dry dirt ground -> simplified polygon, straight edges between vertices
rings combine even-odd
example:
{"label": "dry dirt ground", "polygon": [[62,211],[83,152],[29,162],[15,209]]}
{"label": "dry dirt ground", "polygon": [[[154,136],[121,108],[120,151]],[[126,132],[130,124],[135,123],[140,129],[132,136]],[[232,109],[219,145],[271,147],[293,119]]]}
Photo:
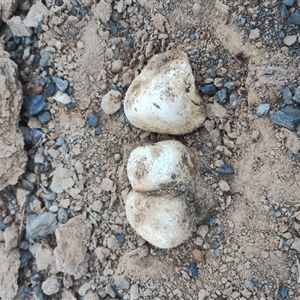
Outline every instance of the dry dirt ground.
{"label": "dry dirt ground", "polygon": [[[291,246],[299,236],[299,162],[295,156],[292,160],[286,153],[289,132],[272,124],[269,118],[275,108],[283,106],[281,95],[282,87],[288,83],[299,83],[299,63],[284,46],[272,48],[250,40],[246,31],[236,26],[236,16],[233,7],[239,6],[238,1],[226,1],[231,12],[225,13],[215,8],[215,1],[201,1],[200,12],[193,12],[194,1],[171,1],[124,1],[123,18],[129,25],[129,31],[133,41],[133,47],[126,47],[121,28],[118,36],[112,37],[104,20],[110,10],[94,9],[78,23],[65,22],[50,29],[42,35],[41,39],[47,46],[53,38],[62,42],[62,48],[51,53],[55,71],[72,85],[77,106],[71,110],[49,98],[53,120],[42,127],[45,134],[41,143],[54,170],[61,164],[72,172],[76,172],[75,163],[79,160],[83,164],[84,172],[78,175],[72,188],[56,197],[52,205],[69,209],[70,217],[81,217],[92,229],[91,239],[86,242],[90,257],[88,270],[80,279],[69,279],[63,272],[55,273],[61,283],[60,291],[48,299],[69,299],[68,291],[79,299],[196,299],[300,299],[299,284],[299,252]],[[155,248],[137,236],[126,220],[124,205],[130,186],[126,173],[126,164],[129,152],[136,147],[167,139],[177,139],[193,150],[203,165],[199,166],[208,185],[212,189],[217,204],[204,223],[198,227],[188,241],[175,249],[165,250]],[[212,80],[203,73],[203,68],[216,67],[220,72],[218,77],[236,82],[236,90],[242,98],[241,104],[234,109],[211,111],[215,98],[204,97],[208,117],[219,130],[215,136],[203,128],[184,136],[167,136],[144,132],[131,126],[124,115],[123,106],[115,115],[106,115],[100,108],[101,98],[115,85],[124,97],[127,87],[121,81],[129,83],[154,54],[177,47],[188,53],[198,86],[202,86]],[[55,141],[58,136],[64,137],[71,150],[68,154],[59,148],[55,159],[47,154],[47,150],[55,146]],[[87,117],[92,112],[100,117],[101,135],[95,135],[94,129],[87,125]],[[258,105],[267,102],[271,104],[270,114],[255,119],[253,112]],[[235,174],[230,176],[218,175],[215,171],[222,161],[235,169]],[[41,182],[43,186],[35,191],[38,197],[51,193],[50,186],[51,180],[45,175]],[[31,81],[23,87],[29,93],[34,93],[40,74],[35,74],[33,69]],[[109,287],[126,276],[131,286],[112,291]],[[95,251],[96,247],[109,248],[109,256],[100,263]],[[123,60],[123,69],[118,73],[111,72],[111,64],[115,59]],[[19,286],[30,285],[27,266],[19,279]],[[54,237],[33,242],[47,244],[53,249],[59,244]],[[221,179],[230,184],[230,191],[224,192],[217,186]],[[196,263],[199,272],[197,277],[191,276],[190,263]],[[124,232],[125,240],[120,245],[111,240]],[[242,2],[239,7],[253,6],[254,1]],[[273,76],[263,75],[269,69],[277,71]],[[195,29],[196,39],[190,39],[191,28]],[[33,158],[37,149],[29,149],[28,155]],[[105,186],[104,178],[109,178],[112,186]],[[102,203],[96,209],[93,203],[98,200]],[[116,1],[108,1],[113,8]],[[44,280],[52,274],[49,270]],[[77,245],[70,240],[70,247]],[[149,33],[148,40],[142,38]],[[289,295],[283,297],[285,289]]]}

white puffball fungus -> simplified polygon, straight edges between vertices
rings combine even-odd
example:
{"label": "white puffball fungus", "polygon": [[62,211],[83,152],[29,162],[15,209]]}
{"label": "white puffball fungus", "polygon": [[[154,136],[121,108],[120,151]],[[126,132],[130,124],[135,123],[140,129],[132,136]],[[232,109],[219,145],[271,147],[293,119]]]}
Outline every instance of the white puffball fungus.
{"label": "white puffball fungus", "polygon": [[153,196],[139,193],[135,191],[131,191],[127,197],[126,206],[126,213],[129,222],[139,235],[155,246],[162,248],[170,248],[178,246],[188,238],[192,230],[194,223],[194,217],[190,215],[188,205],[184,199],[184,196],[174,196],[170,195]]}
{"label": "white puffball fungus", "polygon": [[164,134],[184,134],[192,132],[201,126],[205,120],[205,110],[203,101],[199,94],[195,85],[195,79],[187,55],[179,49],[175,49],[158,54],[151,58],[147,65],[137,77],[133,81],[127,91],[124,102],[124,111],[129,121],[136,127],[148,131]]}
{"label": "white puffball fungus", "polygon": [[209,205],[207,189],[197,170],[197,165],[195,158],[190,150],[178,141],[169,140],[146,146],[139,147],[132,151],[128,159],[127,170],[128,177],[133,189],[127,196],[125,207],[127,218],[130,224],[140,236],[155,246],[162,248],[169,248],[176,247],[187,239],[190,235],[194,226],[199,218],[198,213],[204,213],[206,209]]}

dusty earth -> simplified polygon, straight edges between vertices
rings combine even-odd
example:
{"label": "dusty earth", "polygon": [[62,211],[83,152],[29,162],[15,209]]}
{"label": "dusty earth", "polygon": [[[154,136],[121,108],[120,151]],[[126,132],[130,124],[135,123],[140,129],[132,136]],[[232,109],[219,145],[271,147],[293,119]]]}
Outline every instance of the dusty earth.
{"label": "dusty earth", "polygon": [[[260,37],[251,41],[248,28],[236,25],[239,11],[253,10],[255,1],[225,1],[225,6],[216,5],[215,1],[102,1],[83,1],[88,13],[74,17],[69,14],[73,1],[65,1],[61,9],[51,9],[56,1],[45,1],[45,5],[51,13],[44,17],[44,32],[36,38],[50,54],[52,65],[44,69],[27,61],[18,65],[25,97],[37,95],[41,78],[54,75],[69,81],[74,90],[75,108],[69,109],[45,92],[52,117],[50,122],[41,124],[36,117],[21,114],[20,119],[28,127],[42,129],[43,135],[35,146],[26,146],[28,158],[26,171],[15,185],[6,187],[2,192],[1,214],[7,228],[15,228],[20,242],[26,242],[33,257],[18,269],[18,251],[16,245],[5,252],[1,242],[1,260],[11,262],[2,266],[0,278],[1,299],[256,299],[300,299],[299,285],[300,281],[299,253],[300,245],[299,161],[297,157],[299,142],[292,132],[271,123],[269,116],[284,105],[281,95],[283,86],[292,84],[300,85],[299,61],[287,45],[263,41],[264,26]],[[157,249],[136,235],[126,219],[124,208],[127,194],[131,188],[126,175],[126,165],[129,153],[136,147],[167,139],[177,139],[187,146],[197,155],[204,179],[214,194],[216,205],[197,228],[187,242],[174,249],[167,250]],[[169,136],[145,132],[129,125],[122,108],[113,115],[106,115],[101,108],[101,99],[111,89],[119,90],[123,97],[130,83],[154,54],[178,47],[189,55],[197,86],[201,87],[216,80],[205,74],[208,68],[214,67],[221,82],[234,81],[240,105],[219,104],[216,97],[203,96],[207,110],[207,121],[205,126],[190,134],[182,136]],[[30,215],[50,212],[55,215],[62,206],[68,213],[66,221],[59,220],[55,234],[29,237],[26,228]],[[34,173],[32,165],[37,161],[37,153],[43,164],[51,163],[50,170],[40,173],[32,191],[27,191],[22,182]],[[100,133],[86,123],[91,112],[100,117]],[[268,116],[255,116],[256,106],[268,102],[271,106]],[[233,166],[235,175],[219,175],[215,170],[224,163]],[[117,33],[112,34],[112,13],[120,11],[121,20]],[[8,193],[19,195],[12,208],[6,201]],[[8,229],[2,228],[0,239],[7,244]],[[58,137],[64,137],[67,147],[60,147],[55,144]],[[66,174],[64,183],[53,183],[62,173]],[[120,67],[116,69],[113,62],[121,59]],[[229,184],[230,190],[223,188],[225,180]],[[270,70],[276,71],[272,76],[264,74]],[[9,269],[11,274],[11,281],[6,276]],[[292,158],[290,148],[296,149]],[[269,1],[275,7],[277,1]]]}

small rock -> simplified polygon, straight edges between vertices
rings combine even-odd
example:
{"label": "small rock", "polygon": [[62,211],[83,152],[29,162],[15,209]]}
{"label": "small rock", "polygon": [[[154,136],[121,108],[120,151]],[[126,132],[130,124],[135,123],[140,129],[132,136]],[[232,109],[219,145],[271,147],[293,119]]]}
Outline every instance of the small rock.
{"label": "small rock", "polygon": [[298,86],[295,92],[294,100],[298,103],[300,103],[300,86]]}
{"label": "small rock", "polygon": [[213,84],[208,84],[204,86],[201,89],[201,91],[204,95],[211,96],[215,95],[217,91],[216,86]]}
{"label": "small rock", "polygon": [[123,234],[119,234],[121,235],[116,236],[116,242],[119,244],[123,243],[125,240],[125,235]]}
{"label": "small rock", "polygon": [[51,117],[51,113],[49,111],[45,111],[41,113],[38,116],[39,121],[43,124],[44,124],[50,121],[52,116]]}
{"label": "small rock", "polygon": [[130,299],[132,300],[136,300],[140,299],[139,288],[138,289],[138,284],[133,284],[130,289]]}
{"label": "small rock", "polygon": [[203,250],[195,249],[192,251],[192,255],[194,259],[201,262],[205,261],[205,252]]}
{"label": "small rock", "polygon": [[224,192],[228,192],[230,191],[230,187],[228,183],[226,181],[222,180],[221,180],[218,185],[219,185],[220,189]]}
{"label": "small rock", "polygon": [[230,82],[226,82],[224,85],[224,87],[226,87],[229,91],[233,91],[236,87],[235,83],[231,81]]}
{"label": "small rock", "polygon": [[202,12],[203,10],[200,4],[199,3],[195,3],[193,6],[192,10],[194,15],[197,16],[199,16]]}
{"label": "small rock", "polygon": [[74,276],[75,279],[79,279],[87,272],[89,256],[87,252],[87,241],[89,241],[91,237],[91,228],[87,227],[83,220],[76,217],[74,217],[65,224],[59,226],[55,233],[57,241],[57,246],[54,250],[54,254],[56,258],[56,262],[58,271],[64,272]]}
{"label": "small rock", "polygon": [[288,22],[291,24],[300,25],[300,13],[297,11],[295,11],[295,12],[291,14],[292,15],[288,18]]}
{"label": "small rock", "polygon": [[193,278],[199,277],[198,276],[198,271],[199,273],[197,265],[195,263],[191,263],[189,269],[189,275]]}
{"label": "small rock", "polygon": [[214,120],[207,119],[204,124],[205,129],[209,132],[210,132],[215,128],[215,124]]}
{"label": "small rock", "polygon": [[300,254],[300,238],[295,238],[295,240],[291,247],[293,249],[299,252]]}
{"label": "small rock", "polygon": [[20,262],[20,256],[19,249],[14,249],[10,251],[5,251],[4,243],[0,243],[0,262],[1,260],[0,269],[0,298],[4,300],[5,299],[15,299],[18,291],[18,278]]}
{"label": "small rock", "polygon": [[73,172],[65,168],[64,169],[62,164],[58,164],[60,165],[55,169],[54,173],[50,187],[51,190],[56,193],[59,194],[63,193],[64,189],[67,188],[69,180],[70,179],[72,179]]}
{"label": "small rock", "polygon": [[38,95],[23,103],[27,111],[30,116],[33,116],[38,114],[47,108],[47,104],[46,99],[43,95]]}
{"label": "small rock", "polygon": [[58,146],[62,146],[66,141],[65,142],[65,138],[61,137],[58,137],[56,141],[56,145]]}
{"label": "small rock", "polygon": [[94,128],[98,127],[100,118],[96,115],[94,114],[90,114],[88,117],[88,124],[90,127],[94,127]]}
{"label": "small rock", "polygon": [[127,290],[130,289],[131,284],[130,281],[127,277],[123,277],[121,278],[117,281],[114,283],[116,284],[114,284],[117,289]]}
{"label": "small rock", "polygon": [[67,209],[62,207],[60,207],[57,214],[57,218],[60,223],[64,224],[68,221],[69,213]]}
{"label": "small rock", "polygon": [[55,95],[54,96],[54,100],[55,100],[63,104],[68,104],[72,102],[72,98],[67,94],[60,91],[57,91]]}
{"label": "small rock", "polygon": [[111,3],[106,2],[105,0],[101,0],[98,4],[94,4],[92,7],[92,10],[95,16],[95,17],[99,18],[104,25],[107,25],[112,13],[112,7]]}
{"label": "small rock", "polygon": [[279,289],[279,291],[278,291],[281,298],[284,299],[288,296],[288,289],[284,286],[280,286]]}
{"label": "small rock", "polygon": [[294,104],[293,103],[293,96],[291,91],[289,87],[284,87],[282,91],[282,95],[284,102],[288,105]]}
{"label": "small rock", "polygon": [[30,36],[32,35],[32,31],[25,25],[21,17],[19,16],[15,16],[6,22],[15,36],[21,37]]}
{"label": "small rock", "polygon": [[233,167],[225,164],[223,164],[223,165],[218,168],[217,168],[216,172],[219,174],[224,175],[231,175],[235,173]]}
{"label": "small rock", "polygon": [[91,287],[91,283],[90,282],[86,282],[82,285],[81,285],[78,291],[78,292],[80,296],[85,296],[87,292]]}
{"label": "small rock", "polygon": [[47,295],[51,295],[55,294],[60,290],[61,284],[60,280],[55,276],[53,274],[52,276],[46,279],[42,284],[42,288],[43,292]]}
{"label": "small rock", "polygon": [[277,111],[276,113],[271,116],[270,120],[275,124],[286,128],[291,130],[295,130],[297,126],[300,122],[300,109],[294,108],[288,106],[282,110]]}
{"label": "small rock", "polygon": [[208,291],[204,289],[201,289],[198,294],[198,300],[204,300],[210,295]]}
{"label": "small rock", "polygon": [[256,109],[256,111],[257,115],[262,116],[266,116],[268,113],[270,108],[270,104],[260,104]]}
{"label": "small rock", "polygon": [[27,221],[26,228],[27,237],[31,239],[39,239],[54,233],[57,227],[57,221],[55,215],[49,212],[45,212],[39,215],[37,214],[30,215],[27,217]]}
{"label": "small rock", "polygon": [[121,60],[115,60],[117,61],[113,61],[111,70],[112,70],[113,73],[117,73],[121,71],[122,71],[123,65],[123,61]]}
{"label": "small rock", "polygon": [[32,5],[25,19],[24,20],[24,24],[28,27],[32,27],[37,28],[40,22],[41,22],[48,16],[49,12],[47,8],[43,3],[39,2],[35,3],[37,4]]}
{"label": "small rock", "polygon": [[57,273],[55,258],[53,253],[53,249],[47,244],[41,243],[38,247],[35,253],[36,261],[36,263],[38,270],[45,270],[50,272],[51,273]]}
{"label": "small rock", "polygon": [[45,49],[41,50],[41,57],[39,63],[40,67],[46,67],[51,65],[51,63],[50,54],[46,51],[44,50]]}
{"label": "small rock", "polygon": [[260,32],[258,28],[254,28],[256,29],[252,29],[250,32],[249,39],[251,40],[255,40],[259,38],[260,36]]}
{"label": "small rock", "polygon": [[206,74],[210,76],[211,78],[215,78],[216,76],[216,69],[214,68],[208,68],[206,72]]}
{"label": "small rock", "polygon": [[252,139],[254,142],[258,140],[260,136],[260,132],[256,130],[255,129],[252,133]]}
{"label": "small rock", "polygon": [[82,162],[79,160],[77,160],[74,167],[75,167],[77,173],[81,174],[84,173],[84,168]]}
{"label": "small rock", "polygon": [[95,249],[95,253],[101,264],[103,264],[106,260],[106,258],[110,255],[111,251],[108,249],[104,247],[98,247]]}
{"label": "small rock", "polygon": [[294,4],[295,0],[283,0],[282,2],[285,6],[290,7],[292,7]]}
{"label": "small rock", "polygon": [[224,88],[223,88],[216,93],[217,96],[220,103],[223,104],[226,102],[228,95],[228,91],[226,87]]}
{"label": "small rock", "polygon": [[6,229],[5,229],[4,233],[5,249],[7,251],[9,251],[19,246],[18,245],[19,230],[18,226],[14,225],[12,225],[12,226]]}
{"label": "small rock", "polygon": [[45,88],[46,92],[47,92],[51,95],[54,95],[56,90],[56,84],[52,82],[52,83],[47,84]]}
{"label": "small rock", "polygon": [[283,41],[285,45],[289,46],[293,45],[296,41],[297,39],[297,35],[293,35],[289,36],[286,36],[283,40]]}
{"label": "small rock", "polygon": [[121,93],[115,90],[110,90],[108,93],[103,96],[101,103],[101,107],[103,111],[107,114],[113,114],[118,111],[121,107],[121,101],[122,97]]}
{"label": "small rock", "polygon": [[297,155],[300,150],[300,140],[295,132],[289,131],[290,130],[285,130],[285,131],[288,135],[286,142],[286,146],[293,154]]}
{"label": "small rock", "polygon": [[20,268],[25,268],[23,267],[28,266],[29,261],[33,258],[33,256],[30,251],[28,251],[20,250],[21,256],[21,261]]}
{"label": "small rock", "polygon": [[108,191],[107,192],[112,190],[114,185],[114,182],[108,178],[107,177],[103,179],[100,185],[100,186],[104,191]]}
{"label": "small rock", "polygon": [[67,90],[69,83],[67,80],[64,80],[58,77],[53,76],[52,79],[54,82],[56,86],[61,92],[65,92]]}

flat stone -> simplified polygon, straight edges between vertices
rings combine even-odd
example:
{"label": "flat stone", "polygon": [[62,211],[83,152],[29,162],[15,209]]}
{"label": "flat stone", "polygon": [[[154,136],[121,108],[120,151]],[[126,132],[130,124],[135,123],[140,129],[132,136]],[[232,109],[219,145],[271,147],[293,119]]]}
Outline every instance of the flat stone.
{"label": "flat stone", "polygon": [[15,16],[8,20],[7,23],[15,36],[23,37],[30,36],[32,35],[32,31],[25,25],[21,17],[19,16]]}
{"label": "flat stone", "polygon": [[0,298],[4,300],[5,299],[14,299],[17,294],[18,288],[18,280],[20,261],[20,256],[19,249],[14,249],[6,252],[4,243],[0,243],[0,262],[1,260],[0,269]]}
{"label": "flat stone", "polygon": [[289,106],[281,110],[277,111],[276,113],[271,116],[270,120],[275,124],[286,128],[291,130],[295,130],[297,126],[300,122],[300,110],[295,108],[289,107]]}
{"label": "flat stone", "polygon": [[299,252],[300,254],[300,238],[295,238],[295,240],[291,247],[293,249]]}
{"label": "flat stone", "polygon": [[87,252],[87,244],[91,237],[91,228],[87,227],[84,221],[76,217],[74,217],[65,224],[59,226],[55,233],[57,241],[57,246],[54,251],[55,256],[56,258],[57,268],[59,271],[74,275],[75,279],[79,279],[87,272],[89,256]]}
{"label": "flat stone", "polygon": [[283,41],[285,45],[289,46],[293,45],[296,41],[297,39],[297,35],[293,35],[289,36],[286,36],[283,40]]}
{"label": "flat stone", "polygon": [[54,214],[53,214],[49,212],[45,212],[41,214],[40,215],[36,214],[29,215],[27,218],[26,231],[27,237],[31,239],[39,239],[54,233],[57,227],[57,220]]}
{"label": "flat stone", "polygon": [[121,107],[122,94],[120,92],[113,90],[112,90],[103,96],[101,103],[101,107],[102,109],[105,113],[110,115],[116,113]]}

